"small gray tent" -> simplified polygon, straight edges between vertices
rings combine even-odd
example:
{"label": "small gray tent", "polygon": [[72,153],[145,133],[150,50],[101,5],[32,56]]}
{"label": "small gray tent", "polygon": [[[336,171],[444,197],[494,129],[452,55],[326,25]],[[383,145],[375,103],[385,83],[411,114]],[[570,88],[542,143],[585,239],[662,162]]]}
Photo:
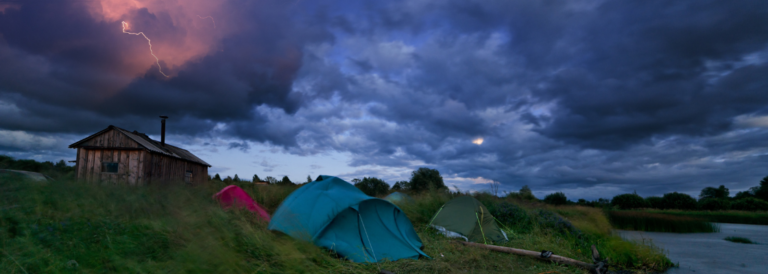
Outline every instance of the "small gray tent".
{"label": "small gray tent", "polygon": [[462,238],[468,241],[486,243],[509,241],[506,235],[497,225],[495,219],[481,202],[470,196],[462,196],[453,199],[443,205],[430,222],[430,226],[438,230],[443,234],[449,237],[455,237]]}

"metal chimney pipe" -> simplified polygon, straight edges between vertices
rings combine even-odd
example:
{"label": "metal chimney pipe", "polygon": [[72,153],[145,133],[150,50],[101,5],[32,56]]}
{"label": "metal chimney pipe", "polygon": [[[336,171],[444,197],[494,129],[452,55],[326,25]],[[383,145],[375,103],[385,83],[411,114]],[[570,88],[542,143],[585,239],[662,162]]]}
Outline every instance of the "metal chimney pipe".
{"label": "metal chimney pipe", "polygon": [[164,146],[165,146],[165,129],[166,119],[168,119],[168,116],[160,116],[161,120],[161,145]]}

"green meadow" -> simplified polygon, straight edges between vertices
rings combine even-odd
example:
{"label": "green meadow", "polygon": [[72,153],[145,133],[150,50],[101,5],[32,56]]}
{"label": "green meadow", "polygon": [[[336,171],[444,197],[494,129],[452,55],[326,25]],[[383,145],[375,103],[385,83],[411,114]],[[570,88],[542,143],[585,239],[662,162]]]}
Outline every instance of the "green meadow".
{"label": "green meadow", "polygon": [[[295,240],[283,234],[267,230],[267,225],[247,211],[223,211],[211,196],[225,185],[218,183],[197,187],[167,186],[134,187],[107,185],[91,185],[67,180],[48,184],[15,180],[0,181],[0,251],[0,272],[7,273],[257,273],[378,273],[381,268],[397,273],[581,273],[589,273],[582,269],[543,262],[538,260],[464,246],[437,233],[426,225],[441,205],[457,195],[468,194],[433,191],[414,196],[415,203],[399,205],[409,217],[425,245],[425,251],[431,258],[371,264],[352,263],[310,243]],[[547,206],[536,201],[498,198],[488,194],[475,194],[503,224],[510,241],[499,245],[538,251],[551,250],[556,254],[591,263],[590,245],[595,245],[614,270],[662,271],[672,265],[660,249],[650,245],[625,241],[611,234],[612,226],[601,209],[577,206]],[[245,190],[272,213],[297,186],[242,184]]]}

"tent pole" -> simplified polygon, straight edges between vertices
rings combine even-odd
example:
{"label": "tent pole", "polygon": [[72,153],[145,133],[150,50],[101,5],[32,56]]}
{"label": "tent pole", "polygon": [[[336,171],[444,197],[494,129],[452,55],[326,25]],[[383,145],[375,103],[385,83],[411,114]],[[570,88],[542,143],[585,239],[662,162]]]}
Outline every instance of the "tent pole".
{"label": "tent pole", "polygon": [[483,236],[484,242],[487,246],[487,241],[482,228],[482,223],[481,223],[479,218],[476,212],[476,217],[478,221],[478,224],[480,228],[482,236]]}
{"label": "tent pole", "polygon": [[428,226],[431,225],[434,220],[439,214],[443,208],[444,206],[445,205],[441,206],[441,207],[435,215],[430,222]]}
{"label": "tent pole", "polygon": [[374,250],[366,229],[364,223],[362,219],[362,217],[358,211],[358,216],[361,224],[362,224],[363,229],[366,236],[367,241],[368,240],[371,251],[378,268],[381,272],[381,269],[375,254],[375,250]]}

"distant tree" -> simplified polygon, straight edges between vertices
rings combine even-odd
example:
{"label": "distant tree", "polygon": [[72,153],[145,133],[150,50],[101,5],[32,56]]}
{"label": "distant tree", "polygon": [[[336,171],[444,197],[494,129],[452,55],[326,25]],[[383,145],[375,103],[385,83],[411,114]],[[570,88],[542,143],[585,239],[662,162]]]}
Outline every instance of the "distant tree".
{"label": "distant tree", "polygon": [[768,201],[768,175],[761,180],[760,185],[760,186],[755,189],[754,192],[754,196],[759,199],[761,199],[765,201]]}
{"label": "distant tree", "polygon": [[568,203],[568,202],[567,198],[565,194],[561,192],[556,192],[548,195],[547,195],[543,201],[548,204],[555,205],[564,205]]}
{"label": "distant tree", "polygon": [[296,185],[287,177],[289,176],[284,176],[280,182],[279,183],[279,184],[286,185]]}
{"label": "distant tree", "polygon": [[233,178],[229,176],[227,176],[223,181],[224,183],[231,184],[233,182]]}
{"label": "distant tree", "polygon": [[310,175],[308,175],[307,179],[307,183],[311,183],[313,181]]}
{"label": "distant tree", "polygon": [[240,182],[240,179],[236,173],[233,179],[233,182]]}
{"label": "distant tree", "polygon": [[748,190],[747,191],[743,191],[739,192],[735,195],[733,199],[736,200],[747,198],[754,198],[754,194],[752,191]]}
{"label": "distant tree", "polygon": [[724,198],[706,198],[698,200],[698,208],[701,210],[715,211],[722,210],[727,210],[731,208],[731,203],[728,199]]}
{"label": "distant tree", "polygon": [[58,169],[66,168],[67,166],[66,162],[63,159],[61,160],[60,161],[56,163],[54,167]]}
{"label": "distant tree", "polygon": [[588,204],[586,200],[584,199],[578,199],[577,202],[578,205],[587,206]]}
{"label": "distant tree", "polygon": [[422,167],[417,170],[413,171],[411,179],[409,183],[409,190],[419,192],[431,189],[442,189],[446,188],[444,184],[443,179],[438,170]]}
{"label": "distant tree", "polygon": [[768,202],[756,198],[749,197],[740,199],[733,202],[731,206],[732,210],[755,211],[764,211],[768,210]]}
{"label": "distant tree", "polygon": [[687,194],[674,192],[672,193],[667,193],[663,195],[662,200],[662,209],[668,209],[691,210],[695,210],[697,207],[697,202],[694,198]]}
{"label": "distant tree", "polygon": [[387,194],[389,191],[389,185],[384,181],[380,179],[373,177],[364,177],[361,181],[353,185],[363,192],[367,195],[372,196],[381,196]]}
{"label": "distant tree", "polygon": [[615,206],[621,209],[627,209],[646,208],[650,206],[647,201],[635,193],[631,194],[623,194],[615,196],[612,200],[611,203],[612,206]]}
{"label": "distant tree", "polygon": [[392,186],[391,190],[398,191],[402,190],[406,190],[407,188],[408,182],[406,181],[398,181]]}
{"label": "distant tree", "polygon": [[719,188],[707,187],[703,189],[702,190],[699,196],[699,199],[714,198],[728,198],[729,196],[729,190],[722,185],[720,185]]}
{"label": "distant tree", "polygon": [[605,198],[599,198],[597,201],[597,205],[600,207],[608,207],[606,206],[610,205],[610,200],[609,200]]}
{"label": "distant tree", "polygon": [[358,178],[355,178],[351,180],[351,181],[353,185],[361,182],[362,180]]}
{"label": "distant tree", "polygon": [[213,180],[221,182],[222,180],[222,179],[218,173],[214,176]]}
{"label": "distant tree", "polygon": [[532,200],[537,198],[532,194],[532,190],[527,186],[529,185],[525,185],[519,190],[519,194],[521,198]]}
{"label": "distant tree", "polygon": [[661,197],[651,196],[652,197],[648,197],[645,199],[648,204],[650,208],[661,209],[664,207],[663,204],[663,200]]}
{"label": "distant tree", "polygon": [[213,178],[209,173],[208,178],[209,176],[209,181],[212,181]]}
{"label": "distant tree", "polygon": [[273,177],[269,176],[265,177],[264,181],[268,182],[268,184],[278,184],[279,182],[278,180]]}
{"label": "distant tree", "polygon": [[260,182],[262,181],[258,176],[257,174],[254,174],[252,180],[252,182]]}

